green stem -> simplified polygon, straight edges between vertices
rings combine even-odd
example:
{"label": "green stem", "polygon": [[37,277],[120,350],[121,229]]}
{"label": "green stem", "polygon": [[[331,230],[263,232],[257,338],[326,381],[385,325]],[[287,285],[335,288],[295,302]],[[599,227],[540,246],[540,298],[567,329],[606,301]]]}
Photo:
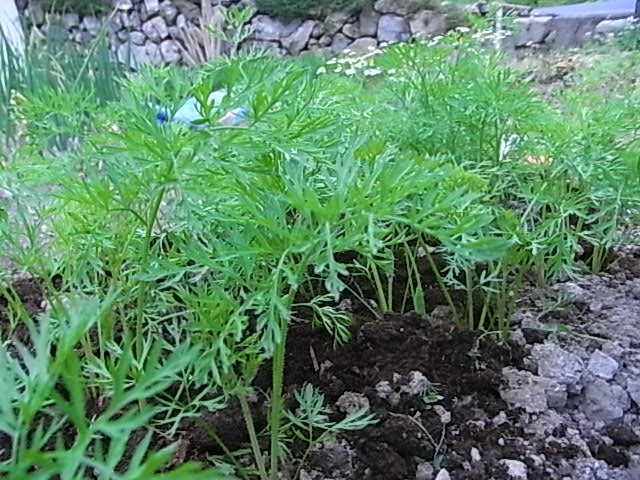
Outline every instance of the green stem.
{"label": "green stem", "polygon": [[380,303],[380,308],[383,313],[387,313],[389,311],[384,291],[380,277],[378,271],[378,269],[374,262],[370,260],[369,263],[370,264],[378,299]]}
{"label": "green stem", "polygon": [[282,337],[274,349],[271,400],[270,423],[270,479],[277,480],[278,474],[279,458],[280,454],[279,435],[282,413],[282,397],[286,344],[289,325],[287,319],[282,319],[281,325]]}
{"label": "green stem", "polygon": [[[138,361],[142,360],[143,350],[143,329],[144,309],[146,301],[148,282],[144,280],[140,280],[138,287],[136,319],[136,352]],[[166,187],[162,186],[160,189],[152,206],[147,222],[145,240],[143,245],[143,249],[141,257],[141,267],[146,268],[150,252],[152,232],[157,218],[160,207],[166,191]]]}
{"label": "green stem", "polygon": [[467,306],[467,325],[468,329],[473,330],[474,326],[474,322],[473,313],[474,309],[473,292],[473,288],[472,277],[470,268],[466,268],[465,271],[466,280]]}
{"label": "green stem", "polygon": [[249,435],[253,452],[261,480],[268,480],[269,477],[265,469],[264,460],[261,453],[260,447],[256,433],[250,408],[247,401],[246,397],[243,392],[238,397],[241,407],[243,416]]}
{"label": "green stem", "polygon": [[426,254],[427,259],[432,270],[435,276],[442,293],[444,296],[450,308],[454,318],[454,322],[458,323],[460,319],[457,309],[442,278],[428,247],[422,239],[421,242],[422,246]]}

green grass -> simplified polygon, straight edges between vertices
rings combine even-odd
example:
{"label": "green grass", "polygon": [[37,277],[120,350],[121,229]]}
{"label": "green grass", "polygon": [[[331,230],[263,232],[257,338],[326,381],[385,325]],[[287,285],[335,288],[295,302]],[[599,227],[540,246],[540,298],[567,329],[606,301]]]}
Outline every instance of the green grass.
{"label": "green grass", "polygon": [[[6,272],[2,295],[9,301],[9,325],[1,331],[0,345],[28,326],[32,348],[17,349],[24,362],[0,348],[9,368],[1,371],[0,431],[11,438],[12,450],[0,469],[13,479],[37,465],[42,477],[83,478],[97,468],[108,477],[116,470],[130,434],[142,425],[172,437],[183,419],[203,410],[216,410],[237,398],[251,438],[252,467],[242,466],[228,450],[224,466],[240,478],[275,479],[283,463],[301,469],[310,445],[337,432],[365,427],[376,420],[366,409],[334,418],[319,391],[308,385],[293,396],[298,408],[290,412],[282,384],[288,330],[302,309],[314,313],[309,320],[339,344],[349,341],[353,317],[336,307],[345,296],[358,301],[356,283],[374,296],[378,312],[428,312],[427,287],[440,289],[458,326],[508,336],[514,306],[524,282],[543,287],[553,281],[605,270],[608,250],[622,240],[618,233],[637,213],[640,174],[636,117],[640,95],[631,82],[606,91],[597,87],[614,74],[600,61],[576,75],[574,86],[558,91],[556,104],[543,101],[518,70],[506,67],[504,59],[480,47],[472,35],[452,32],[438,42],[397,45],[369,55],[325,63],[318,58],[276,59],[258,53],[219,59],[194,71],[153,67],[135,75],[106,75],[100,62],[62,69],[69,75],[47,75],[53,52],[35,58],[30,68],[42,82],[23,77],[13,84],[21,96],[7,122],[14,129],[16,118],[30,126],[25,142],[0,174],[0,186],[10,191],[15,212],[0,221],[0,248],[22,272],[41,279],[50,311],[34,321],[20,305]],[[220,111],[209,112],[204,131],[155,124],[153,103],[176,106],[191,93],[201,98],[220,83],[239,87]],[[272,372],[267,429],[260,431],[254,423],[249,401],[256,372],[268,366]],[[150,444],[144,440],[123,478],[153,478],[168,459],[169,450],[149,456]],[[250,105],[250,124],[231,128],[217,123],[226,108]],[[89,398],[111,398],[107,409],[89,423],[82,413]],[[175,470],[170,478],[223,478],[220,469],[196,473]],[[70,450],[53,441],[70,428],[77,440]],[[636,63],[619,63],[614,50],[608,58],[631,79]],[[420,272],[435,263],[435,279],[428,286]],[[297,449],[288,448],[308,431],[314,432]],[[402,283],[395,273],[401,266],[409,278]],[[69,395],[61,395],[55,386],[64,385]],[[38,414],[52,420],[43,427]],[[75,142],[59,144],[69,134]]]}

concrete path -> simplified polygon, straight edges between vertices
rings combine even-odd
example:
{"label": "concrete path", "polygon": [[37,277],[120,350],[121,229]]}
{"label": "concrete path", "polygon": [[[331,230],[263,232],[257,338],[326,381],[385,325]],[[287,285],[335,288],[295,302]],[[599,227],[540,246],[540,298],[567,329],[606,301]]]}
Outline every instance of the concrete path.
{"label": "concrete path", "polygon": [[531,12],[531,16],[552,16],[577,18],[586,17],[617,18],[626,18],[634,15],[636,4],[636,0],[606,0],[602,1],[572,4],[568,5],[534,8]]}

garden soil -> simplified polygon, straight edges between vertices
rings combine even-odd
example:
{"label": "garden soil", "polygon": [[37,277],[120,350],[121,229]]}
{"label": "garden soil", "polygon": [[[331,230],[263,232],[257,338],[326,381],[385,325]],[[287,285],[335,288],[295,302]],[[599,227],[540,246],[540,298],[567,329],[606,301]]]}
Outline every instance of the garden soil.
{"label": "garden soil", "polygon": [[[617,252],[616,261],[608,273],[587,277],[578,282],[562,282],[543,291],[530,289],[519,303],[511,341],[500,343],[496,337],[453,329],[444,308],[437,308],[428,315],[388,315],[378,319],[359,310],[353,341],[337,348],[325,334],[302,323],[293,326],[288,339],[285,387],[288,394],[308,383],[318,388],[339,419],[350,407],[368,405],[378,422],[362,430],[343,434],[314,448],[299,476],[305,480],[442,480],[493,479],[640,480],[640,248],[628,247]],[[233,448],[248,447],[248,439],[238,407],[232,404],[226,411],[202,412],[202,417],[185,421],[174,439],[158,438],[156,448],[178,441],[173,466],[189,460],[205,461],[222,451],[206,431],[211,428]],[[45,309],[38,282],[22,279],[14,285],[30,314],[36,315]],[[265,425],[266,397],[258,394],[253,402],[258,429]],[[269,371],[263,371],[254,382],[258,392],[269,389]],[[7,330],[6,302],[0,301],[0,329]]]}

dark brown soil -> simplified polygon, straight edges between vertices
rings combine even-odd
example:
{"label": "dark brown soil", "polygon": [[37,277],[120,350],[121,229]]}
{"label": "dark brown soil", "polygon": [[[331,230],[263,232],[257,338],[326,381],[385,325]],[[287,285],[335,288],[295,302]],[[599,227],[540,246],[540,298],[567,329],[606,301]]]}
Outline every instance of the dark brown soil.
{"label": "dark brown soil", "polygon": [[[457,330],[428,316],[390,315],[377,319],[359,316],[353,342],[335,350],[332,341],[323,330],[313,330],[306,323],[293,326],[289,335],[286,362],[286,392],[291,393],[308,382],[318,387],[332,406],[344,394],[348,392],[365,395],[379,422],[363,430],[342,435],[344,449],[326,448],[314,452],[309,462],[315,471],[329,479],[338,470],[340,478],[357,480],[392,480],[415,479],[418,465],[427,462],[446,468],[454,479],[498,479],[508,478],[499,460],[504,458],[520,460],[528,464],[530,480],[547,477],[523,455],[523,432],[510,421],[517,414],[508,409],[498,393],[502,368],[507,365],[520,366],[522,354],[516,347],[497,344],[490,336],[479,339],[477,333]],[[233,404],[228,409],[216,412],[203,412],[201,417],[185,421],[176,438],[169,439],[158,436],[156,447],[161,448],[172,442],[179,442],[180,447],[172,464],[193,460],[206,461],[209,454],[222,454],[221,448],[208,432],[212,429],[233,449],[248,447],[248,437],[238,406]],[[385,380],[397,389],[411,372],[419,372],[431,382],[442,399],[435,403],[426,403],[420,395],[402,395],[394,406],[377,394],[376,385]],[[21,281],[14,286],[32,316],[40,313],[43,304],[40,284],[33,281]],[[571,452],[541,444],[537,451],[551,458],[571,456]],[[258,431],[265,426],[266,407],[256,401],[255,416]],[[270,374],[266,369],[254,380],[258,391],[268,391]],[[0,331],[7,331],[6,301],[0,304]],[[475,447],[480,452],[483,460],[473,463],[470,452]],[[617,453],[595,445],[600,455],[613,456]],[[504,422],[491,421],[503,411]]]}

